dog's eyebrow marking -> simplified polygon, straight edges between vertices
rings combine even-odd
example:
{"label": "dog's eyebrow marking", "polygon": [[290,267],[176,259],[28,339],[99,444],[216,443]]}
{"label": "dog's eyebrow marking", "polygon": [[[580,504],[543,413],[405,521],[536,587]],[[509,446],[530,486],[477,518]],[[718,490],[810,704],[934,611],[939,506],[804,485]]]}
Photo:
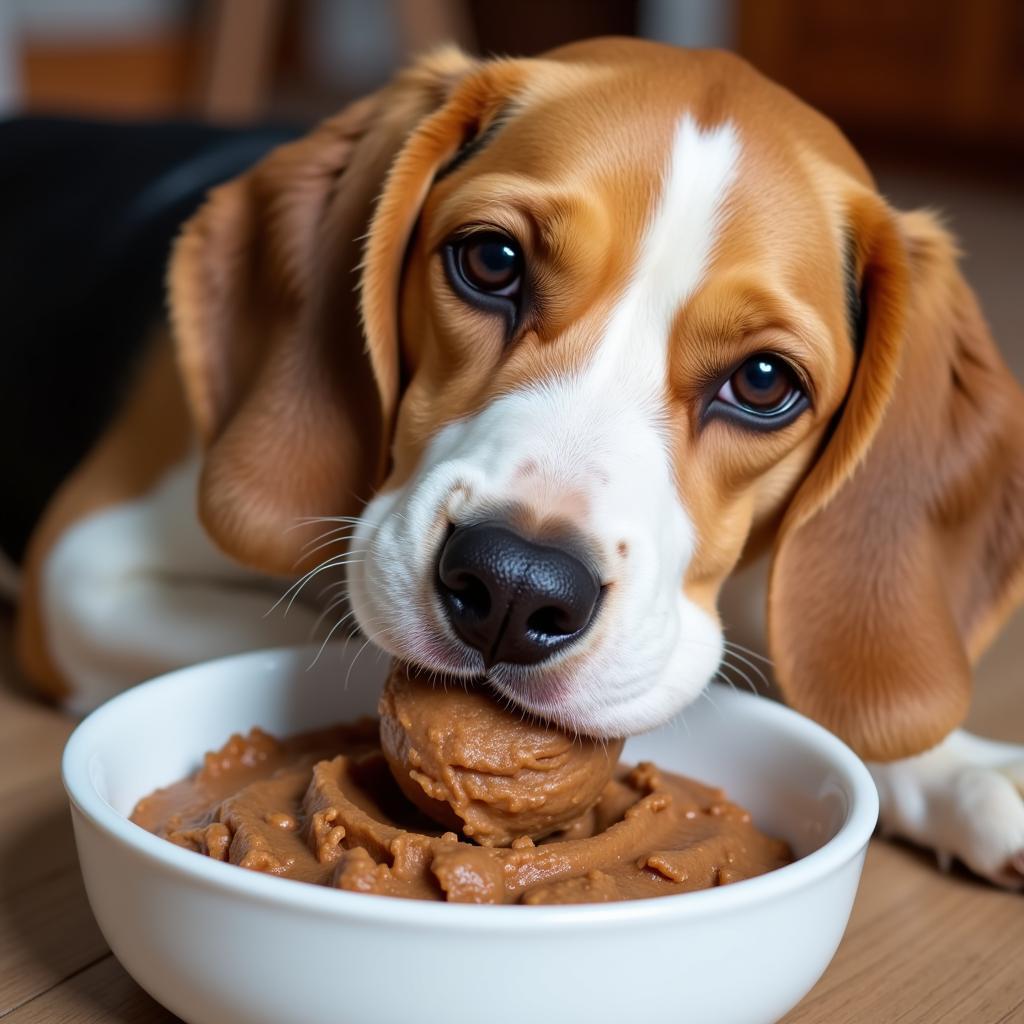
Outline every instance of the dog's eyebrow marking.
{"label": "dog's eyebrow marking", "polygon": [[499,112],[485,129],[470,136],[466,140],[448,163],[437,172],[434,179],[435,183],[446,177],[481,152],[494,138],[497,134],[510,120],[510,113],[506,108]]}
{"label": "dog's eyebrow marking", "polygon": [[863,348],[866,325],[866,306],[862,292],[858,285],[856,242],[851,232],[846,232],[844,259],[844,275],[848,326],[855,353],[859,355]]}

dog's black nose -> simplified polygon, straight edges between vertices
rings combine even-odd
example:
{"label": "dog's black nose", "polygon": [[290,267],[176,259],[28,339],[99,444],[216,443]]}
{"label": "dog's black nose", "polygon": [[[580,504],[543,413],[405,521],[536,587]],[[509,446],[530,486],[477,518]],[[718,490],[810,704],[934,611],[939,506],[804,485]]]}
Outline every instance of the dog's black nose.
{"label": "dog's black nose", "polygon": [[595,571],[577,555],[562,547],[531,542],[507,528],[490,522],[455,528],[442,548],[438,562],[438,591],[456,634],[482,654],[487,668],[500,661],[525,664],[538,662],[578,636],[591,622],[602,588]]}

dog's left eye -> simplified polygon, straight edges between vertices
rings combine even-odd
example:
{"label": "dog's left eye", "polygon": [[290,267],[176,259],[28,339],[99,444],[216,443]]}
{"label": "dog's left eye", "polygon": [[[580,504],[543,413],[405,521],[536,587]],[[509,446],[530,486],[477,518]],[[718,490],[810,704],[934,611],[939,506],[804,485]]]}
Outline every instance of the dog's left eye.
{"label": "dog's left eye", "polygon": [[462,239],[454,244],[455,263],[460,277],[473,290],[487,295],[513,297],[518,292],[522,277],[523,259],[517,243],[511,238],[496,232],[480,232]]}
{"label": "dog's left eye", "polygon": [[772,353],[759,353],[742,362],[721,386],[712,404],[740,415],[746,423],[771,428],[788,424],[808,405],[807,397],[796,372],[785,359]]}

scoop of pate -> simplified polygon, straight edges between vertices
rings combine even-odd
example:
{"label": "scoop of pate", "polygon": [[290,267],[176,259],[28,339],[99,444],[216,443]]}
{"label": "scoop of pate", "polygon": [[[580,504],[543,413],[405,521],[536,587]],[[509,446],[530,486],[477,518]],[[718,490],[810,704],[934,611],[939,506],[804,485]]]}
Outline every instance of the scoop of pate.
{"label": "scoop of pate", "polygon": [[395,779],[405,795],[431,818],[484,846],[507,846],[524,835],[537,840],[570,826],[597,802],[616,767],[624,743],[571,735],[502,706],[489,691],[459,684],[441,687],[405,665],[395,663],[379,703],[382,748]]}

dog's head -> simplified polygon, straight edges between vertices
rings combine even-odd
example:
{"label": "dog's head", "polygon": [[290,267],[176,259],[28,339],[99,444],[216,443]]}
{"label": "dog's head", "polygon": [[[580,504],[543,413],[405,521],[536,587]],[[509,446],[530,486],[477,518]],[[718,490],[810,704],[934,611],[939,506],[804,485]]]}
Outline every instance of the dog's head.
{"label": "dog's head", "polygon": [[[786,696],[874,756],[895,756],[933,743],[964,714],[969,675],[964,650],[986,633],[1019,586],[1024,524],[1008,497],[1022,476],[1005,438],[1021,425],[1013,394],[941,229],[926,215],[898,215],[881,200],[859,158],[832,124],[734,57],[620,39],[574,45],[538,59],[476,62],[452,51],[433,56],[214,194],[179,239],[170,280],[183,377],[207,452],[200,501],[205,526],[227,551],[260,569],[293,572],[309,534],[293,528],[300,516],[358,515],[348,576],[355,620],[380,647],[444,674],[488,676],[515,703],[587,733],[617,735],[653,727],[696,696],[716,670],[723,649],[716,594],[744,552],[774,540],[770,636]],[[982,551],[994,551],[991,571],[956,574]],[[1002,503],[1011,517],[1000,538],[991,509]]]}

